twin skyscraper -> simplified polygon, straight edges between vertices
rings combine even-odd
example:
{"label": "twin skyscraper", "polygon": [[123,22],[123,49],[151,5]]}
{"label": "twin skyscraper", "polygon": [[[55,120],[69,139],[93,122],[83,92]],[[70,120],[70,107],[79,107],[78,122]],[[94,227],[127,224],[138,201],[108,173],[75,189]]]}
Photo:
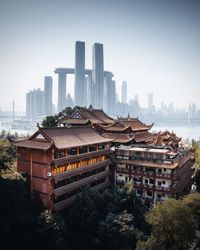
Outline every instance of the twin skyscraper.
{"label": "twin skyscraper", "polygon": [[[68,74],[75,74],[74,89],[74,104],[80,106],[88,106],[91,104],[94,108],[103,109],[109,113],[113,113],[115,111],[111,109],[113,109],[115,105],[116,101],[116,96],[115,83],[112,79],[113,75],[110,71],[104,71],[104,61],[103,44],[97,43],[93,44],[92,63],[92,69],[85,69],[85,42],[77,41],[75,45],[75,68],[56,68],[55,73],[59,74],[58,75],[58,111],[63,110],[66,106],[67,79]],[[109,102],[113,102],[113,105]],[[111,101],[110,98],[113,100]]]}
{"label": "twin skyscraper", "polygon": [[[93,44],[92,61],[92,69],[85,69],[85,42],[77,41],[75,45],[75,68],[56,68],[54,72],[58,75],[58,96],[57,111],[60,112],[68,106],[76,106],[88,107],[91,105],[95,108],[102,109],[110,115],[115,115],[116,103],[116,85],[112,78],[113,78],[113,74],[108,71],[104,71],[104,61],[103,44],[97,43]],[[26,116],[29,118],[35,118],[44,115],[50,115],[56,111],[53,108],[52,95],[53,81],[51,76],[45,76],[44,81],[44,91],[37,89],[30,91],[26,94]],[[68,92],[67,77],[70,73],[74,75],[74,98],[72,99],[69,94],[67,98],[66,97]]]}

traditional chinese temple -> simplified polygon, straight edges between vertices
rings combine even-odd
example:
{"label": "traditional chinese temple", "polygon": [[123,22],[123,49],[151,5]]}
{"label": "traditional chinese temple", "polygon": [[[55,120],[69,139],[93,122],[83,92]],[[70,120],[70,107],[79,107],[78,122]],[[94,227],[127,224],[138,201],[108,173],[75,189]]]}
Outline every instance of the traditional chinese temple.
{"label": "traditional chinese temple", "polygon": [[107,187],[110,183],[110,177],[111,173],[109,167],[111,163],[109,157],[111,140],[103,137],[97,133],[92,128],[83,126],[81,127],[73,127],[69,128],[65,127],[47,128],[40,128],[27,140],[15,143],[17,150],[17,166],[18,172],[26,173],[30,184],[31,195],[42,202],[43,207],[56,210],[60,210],[72,204],[76,197],[81,191],[83,187],[89,185],[96,190],[99,190]]}

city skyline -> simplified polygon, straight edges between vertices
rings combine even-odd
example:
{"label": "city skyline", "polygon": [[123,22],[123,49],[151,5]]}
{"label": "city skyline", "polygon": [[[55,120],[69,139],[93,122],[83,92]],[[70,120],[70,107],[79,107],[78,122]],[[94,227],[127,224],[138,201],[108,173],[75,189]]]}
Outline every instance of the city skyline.
{"label": "city skyline", "polygon": [[[65,1],[59,0],[56,4],[52,1],[44,1],[40,5],[38,1],[20,1],[16,3],[1,0],[1,19],[0,30],[3,38],[0,50],[1,54],[0,83],[1,88],[0,95],[0,107],[4,110],[12,110],[12,100],[15,100],[16,111],[25,110],[25,94],[31,89],[43,88],[43,77],[47,75],[52,76],[54,84],[53,91],[53,103],[57,103],[57,77],[53,72],[56,67],[74,67],[75,63],[74,54],[74,44],[76,40],[85,41],[86,45],[85,51],[86,63],[85,68],[91,68],[92,60],[91,45],[96,42],[104,44],[104,68],[114,73],[117,89],[120,96],[121,81],[127,81],[128,89],[128,100],[133,99],[135,94],[139,94],[141,106],[147,106],[147,93],[153,93],[156,107],[162,101],[166,103],[174,102],[176,107],[188,107],[189,102],[199,104],[199,92],[200,74],[197,70],[200,66],[200,50],[199,46],[200,40],[199,28],[200,18],[198,14],[200,9],[198,1],[172,1],[162,2],[152,1],[150,5],[146,0],[143,5],[135,1],[120,1],[116,3],[112,1],[83,1]],[[70,96],[74,97],[74,78],[68,80]]]}

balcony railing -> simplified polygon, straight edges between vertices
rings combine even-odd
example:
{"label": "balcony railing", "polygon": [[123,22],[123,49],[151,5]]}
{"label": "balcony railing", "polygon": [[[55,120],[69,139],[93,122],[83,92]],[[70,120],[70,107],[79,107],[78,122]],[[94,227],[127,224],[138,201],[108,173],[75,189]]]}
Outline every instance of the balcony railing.
{"label": "balcony railing", "polygon": [[92,158],[93,157],[105,155],[110,153],[112,151],[109,149],[104,149],[96,151],[85,153],[84,153],[77,155],[69,155],[65,157],[57,159],[56,159],[53,161],[54,165],[60,166],[64,165],[68,163],[72,163],[89,158]]}
{"label": "balcony railing", "polygon": [[110,173],[110,171],[108,170],[101,172],[82,179],[69,184],[68,184],[56,189],[54,189],[53,193],[57,196],[59,196],[76,189],[79,188],[83,187],[85,185],[89,184],[94,181],[108,176]]}
{"label": "balcony railing", "polygon": [[[73,196],[69,198],[57,203],[53,205],[53,208],[55,211],[59,211],[67,207],[68,207],[73,204],[74,201],[76,200],[77,196],[81,194],[81,191],[80,193]],[[93,187],[91,187],[95,190],[100,190],[104,189],[110,185],[110,182],[109,181],[105,181],[105,182],[99,184]]]}
{"label": "balcony railing", "polygon": [[88,171],[91,171],[98,168],[111,164],[111,161],[109,160],[103,160],[105,161],[100,161],[89,165],[77,168],[72,170],[68,170],[62,173],[54,175],[54,180],[57,181],[63,180],[67,178],[71,177],[78,174],[82,174]]}

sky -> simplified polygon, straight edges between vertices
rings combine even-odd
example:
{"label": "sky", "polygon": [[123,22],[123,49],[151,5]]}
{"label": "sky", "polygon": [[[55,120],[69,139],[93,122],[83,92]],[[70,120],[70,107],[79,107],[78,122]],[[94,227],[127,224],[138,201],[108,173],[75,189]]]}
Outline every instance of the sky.
{"label": "sky", "polygon": [[[141,106],[147,106],[147,96],[149,92],[154,92],[154,102],[157,107],[162,102],[168,103],[174,102],[177,107],[184,108],[188,107],[189,102],[195,102],[200,108],[200,0],[194,0],[70,0],[0,0],[0,106],[2,110],[11,110],[14,99],[17,112],[25,110],[25,96],[28,91],[35,88],[43,88],[44,76],[49,75],[53,77],[53,101],[57,105],[57,76],[53,70],[58,67],[74,67],[75,59],[75,42],[78,40],[86,42],[86,68],[92,68],[92,46],[95,42],[104,43],[104,69],[113,72],[119,94],[122,81],[127,81],[128,87],[128,100],[138,93]],[[73,97],[73,78],[71,75],[67,80],[67,90]]]}

